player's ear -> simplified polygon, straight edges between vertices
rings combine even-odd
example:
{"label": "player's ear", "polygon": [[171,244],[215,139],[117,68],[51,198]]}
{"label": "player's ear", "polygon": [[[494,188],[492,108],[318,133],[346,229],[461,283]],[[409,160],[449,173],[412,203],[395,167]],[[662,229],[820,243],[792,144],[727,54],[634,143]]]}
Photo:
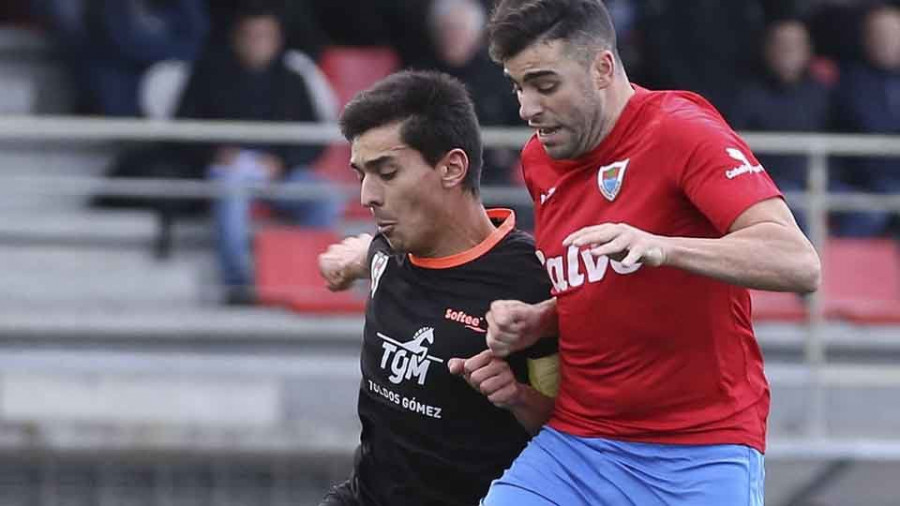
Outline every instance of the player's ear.
{"label": "player's ear", "polygon": [[449,151],[438,163],[437,170],[439,170],[442,182],[445,188],[451,188],[457,186],[462,185],[468,171],[469,165],[469,160],[467,154],[461,149],[457,148]]}
{"label": "player's ear", "polygon": [[602,50],[597,53],[590,67],[591,77],[597,89],[605,89],[612,85],[617,68],[618,63],[613,52],[609,50]]}

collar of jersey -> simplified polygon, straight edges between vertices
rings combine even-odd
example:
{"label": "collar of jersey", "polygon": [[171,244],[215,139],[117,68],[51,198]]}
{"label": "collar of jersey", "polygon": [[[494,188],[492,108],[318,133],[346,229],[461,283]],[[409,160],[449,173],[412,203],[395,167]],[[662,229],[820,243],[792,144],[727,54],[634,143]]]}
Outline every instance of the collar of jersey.
{"label": "collar of jersey", "polygon": [[515,213],[509,209],[487,209],[487,214],[492,221],[502,221],[492,233],[480,243],[465,251],[445,257],[431,258],[417,257],[409,253],[409,258],[412,264],[418,267],[433,269],[446,269],[460,266],[479,258],[489,251],[511,232],[515,226]]}

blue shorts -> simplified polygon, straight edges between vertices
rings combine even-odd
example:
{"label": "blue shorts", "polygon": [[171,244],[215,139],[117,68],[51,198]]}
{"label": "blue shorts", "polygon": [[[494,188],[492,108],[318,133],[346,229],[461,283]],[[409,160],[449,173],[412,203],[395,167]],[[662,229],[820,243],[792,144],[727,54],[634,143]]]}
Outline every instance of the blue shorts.
{"label": "blue shorts", "polygon": [[762,506],[764,502],[764,456],[756,450],[742,445],[668,445],[624,442],[600,438],[584,438],[570,435],[545,427],[529,444],[502,477],[494,481],[482,502],[483,506],[588,506]]}

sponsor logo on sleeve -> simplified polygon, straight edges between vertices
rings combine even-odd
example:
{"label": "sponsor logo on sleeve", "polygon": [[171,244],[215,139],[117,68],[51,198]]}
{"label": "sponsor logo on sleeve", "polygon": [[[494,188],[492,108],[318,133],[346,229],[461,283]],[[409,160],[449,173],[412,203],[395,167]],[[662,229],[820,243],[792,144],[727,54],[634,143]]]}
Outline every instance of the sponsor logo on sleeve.
{"label": "sponsor logo on sleeve", "polygon": [[759,173],[764,171],[764,168],[760,164],[754,165],[752,164],[741,150],[734,148],[726,148],[727,154],[733,159],[741,163],[741,165],[725,171],[726,178],[730,180],[742,175],[747,174]]}

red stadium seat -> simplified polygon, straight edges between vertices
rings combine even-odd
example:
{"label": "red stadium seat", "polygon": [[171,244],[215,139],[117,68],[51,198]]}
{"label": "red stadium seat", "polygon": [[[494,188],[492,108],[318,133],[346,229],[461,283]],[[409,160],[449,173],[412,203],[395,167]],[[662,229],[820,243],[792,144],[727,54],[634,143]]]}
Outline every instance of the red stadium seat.
{"label": "red stadium seat", "polygon": [[[895,241],[887,239],[834,239],[828,241],[822,260],[823,266],[823,285],[821,289],[824,297],[826,318],[833,320],[843,320],[861,324],[900,324],[900,249]],[[754,319],[760,321],[774,321],[801,322],[807,319],[807,310],[800,297],[793,294],[757,291],[751,290]]]}
{"label": "red stadium seat", "polygon": [[382,78],[387,76],[400,68],[400,61],[393,49],[386,47],[350,47],[332,46],[324,50],[320,59],[320,67],[334,88],[341,107],[347,104],[357,92],[367,88]]}
{"label": "red stadium seat", "polygon": [[300,312],[333,313],[361,313],[365,306],[365,296],[351,290],[336,293],[328,291],[318,273],[317,256],[331,244],[341,239],[333,232],[314,229],[305,229],[293,227],[268,227],[257,233],[255,239],[256,261],[257,265],[256,286],[261,304],[287,307]]}
{"label": "red stadium seat", "polygon": [[[320,59],[320,66],[337,94],[342,109],[356,93],[369,87],[379,80],[400,69],[400,60],[394,50],[384,47],[335,47],[326,48]],[[345,143],[330,145],[315,163],[316,171],[337,182],[356,183],[355,177],[349,169],[350,149]],[[369,211],[354,201],[349,202],[345,211],[345,216],[352,219],[366,219],[370,217]]]}
{"label": "red stadium seat", "polygon": [[827,246],[823,260],[823,285],[826,313],[829,318],[837,318],[865,324],[900,324],[900,249],[895,241],[888,239],[831,239]]}

